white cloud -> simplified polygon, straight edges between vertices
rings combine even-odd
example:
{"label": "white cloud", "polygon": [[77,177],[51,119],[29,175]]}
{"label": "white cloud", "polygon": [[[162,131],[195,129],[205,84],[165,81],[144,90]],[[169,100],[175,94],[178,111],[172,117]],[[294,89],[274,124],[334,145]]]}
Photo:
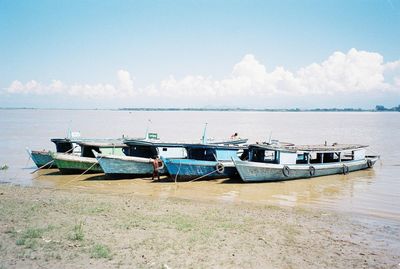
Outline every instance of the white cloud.
{"label": "white cloud", "polygon": [[62,82],[58,80],[54,80],[48,85],[42,85],[36,81],[34,80],[29,81],[25,84],[17,80],[14,80],[10,85],[7,89],[6,89],[8,93],[12,93],[16,94],[20,93],[25,94],[34,94],[41,95],[55,93],[62,93],[65,88],[65,87]]}
{"label": "white cloud", "polygon": [[384,72],[386,68],[397,68],[398,63],[393,63],[386,67],[380,54],[352,49],[347,53],[336,52],[331,55],[327,60],[319,64],[314,63],[302,68],[295,72],[288,71],[281,67],[277,67],[271,72],[267,72],[265,66],[259,63],[252,54],[245,55],[241,61],[235,65],[230,76],[221,80],[214,80],[200,76],[187,76],[180,80],[171,77],[161,82],[158,88],[159,94],[166,96],[173,96],[182,95],[197,96],[201,95],[210,96],[253,96],[290,95],[325,94],[333,94],[339,92],[349,93],[360,92],[381,91],[393,89],[394,84],[389,84],[385,82]]}
{"label": "white cloud", "polygon": [[48,85],[43,85],[34,80],[29,81],[25,84],[17,80],[13,81],[8,88],[5,89],[7,93],[14,94],[32,94],[41,95],[62,94],[66,94],[72,96],[82,96],[92,98],[126,97],[133,96],[137,94],[133,86],[133,80],[127,70],[117,70],[118,87],[111,84],[77,84],[67,85],[59,80],[54,80]]}
{"label": "white cloud", "polygon": [[245,55],[240,62],[234,65],[230,74],[220,80],[200,75],[189,75],[179,79],[171,76],[155,84],[150,85],[142,89],[135,89],[134,80],[127,70],[117,70],[117,84],[79,84],[67,85],[57,80],[52,81],[49,85],[44,85],[33,80],[25,83],[15,80],[5,91],[11,94],[65,94],[74,96],[78,95],[83,96],[101,98],[124,97],[138,96],[145,98],[149,96],[159,96],[166,100],[178,100],[195,101],[199,98],[206,100],[212,99],[235,98],[239,101],[244,97],[258,98],[267,98],[273,96],[300,96],[328,94],[333,95],[337,93],[346,94],[353,94],[390,91],[400,93],[400,60],[392,62],[385,63],[382,56],[378,53],[357,50],[353,48],[346,53],[340,52],[335,52],[324,61],[320,63],[313,63],[296,71],[290,71],[282,67],[277,67],[268,73],[266,66],[259,62],[254,55],[250,54]]}

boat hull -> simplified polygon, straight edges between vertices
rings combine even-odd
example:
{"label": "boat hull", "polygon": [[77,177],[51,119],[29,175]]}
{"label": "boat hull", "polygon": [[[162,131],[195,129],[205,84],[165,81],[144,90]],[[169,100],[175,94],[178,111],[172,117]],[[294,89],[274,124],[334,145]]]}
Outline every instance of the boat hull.
{"label": "boat hull", "polygon": [[[173,179],[188,181],[188,180],[201,179],[211,179],[228,178],[237,177],[238,175],[237,171],[232,161],[204,161],[189,159],[174,159],[162,158],[167,171]],[[222,164],[223,168],[220,172],[216,171],[218,164]]]}
{"label": "boat hull", "polygon": [[54,158],[55,163],[62,174],[80,174],[84,172],[87,173],[103,173],[102,169],[95,158],[80,157],[80,156],[65,154],[57,154]]}
{"label": "boat hull", "polygon": [[[109,156],[99,155],[97,159],[101,167],[106,175],[111,178],[130,177],[134,178],[135,177],[151,176],[154,173],[153,160],[149,158],[145,158],[125,156]],[[164,174],[164,169],[160,169],[159,172],[160,175]]]}
{"label": "boat hull", "polygon": [[31,158],[37,167],[42,169],[57,168],[57,166],[55,163],[50,151],[31,151],[30,154]]}
{"label": "boat hull", "polygon": [[367,158],[367,159],[335,163],[302,165],[298,164],[291,165],[273,164],[235,160],[234,161],[235,165],[241,178],[245,182],[252,182],[275,181],[290,180],[295,179],[316,177],[337,174],[346,174],[350,172],[366,169],[372,167],[378,159],[377,157]]}

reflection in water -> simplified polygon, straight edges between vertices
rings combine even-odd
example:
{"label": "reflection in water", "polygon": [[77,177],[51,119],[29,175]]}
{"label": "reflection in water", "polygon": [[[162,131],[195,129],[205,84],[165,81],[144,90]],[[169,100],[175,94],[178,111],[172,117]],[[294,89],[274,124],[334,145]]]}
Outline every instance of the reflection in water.
{"label": "reflection in water", "polygon": [[[400,169],[400,113],[289,113],[213,112],[134,112],[130,113],[114,111],[62,111],[28,110],[0,110],[0,125],[3,129],[0,133],[0,165],[6,164],[11,168],[0,172],[0,182],[9,182],[17,184],[93,192],[114,193],[129,193],[137,195],[145,195],[163,199],[169,197],[235,203],[245,202],[249,203],[294,206],[300,205],[381,216],[400,220],[400,183],[399,179]],[[238,132],[241,136],[249,138],[251,142],[263,140],[273,131],[273,137],[285,141],[291,141],[298,144],[311,143],[335,142],[369,144],[375,152],[379,152],[383,158],[371,169],[348,174],[281,182],[244,184],[240,180],[222,179],[224,180],[173,183],[175,182],[153,182],[149,179],[135,179],[105,180],[104,175],[84,175],[80,177],[60,175],[56,170],[43,170],[31,175],[33,162],[27,162],[26,146],[34,149],[53,148],[50,138],[64,136],[70,121],[74,122],[72,128],[80,131],[87,137],[119,137],[123,134],[135,137],[143,135],[149,118],[153,121],[151,128],[167,141],[185,138],[191,140],[200,138],[204,122],[209,122],[209,137],[227,137],[233,132]],[[104,128],[104,122],[113,122],[112,128]]]}

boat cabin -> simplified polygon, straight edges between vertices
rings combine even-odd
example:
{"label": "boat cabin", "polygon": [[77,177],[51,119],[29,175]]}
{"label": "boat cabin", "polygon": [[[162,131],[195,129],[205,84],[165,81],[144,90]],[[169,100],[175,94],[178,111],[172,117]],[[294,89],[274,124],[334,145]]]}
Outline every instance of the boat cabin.
{"label": "boat cabin", "polygon": [[55,144],[56,148],[56,151],[59,153],[70,153],[72,152],[74,147],[73,143],[70,139],[64,138],[55,138],[50,140]]}
{"label": "boat cabin", "polygon": [[80,146],[81,150],[81,157],[95,158],[95,154],[94,152],[105,155],[119,155],[117,156],[125,155],[124,150],[128,147],[124,144],[120,142],[114,141],[116,142],[78,142],[77,144]]}
{"label": "boat cabin", "polygon": [[193,144],[191,145],[186,145],[185,148],[187,152],[187,159],[199,160],[206,161],[230,161],[234,158],[238,158],[238,152],[240,149],[242,153],[245,149],[244,147],[236,146],[224,146],[220,145],[200,144]]}
{"label": "boat cabin", "polygon": [[153,142],[142,140],[123,140],[127,147],[124,150],[125,155],[135,157],[148,158],[152,158],[154,159],[160,157],[160,156],[170,158],[179,158],[186,157],[186,153],[184,149],[182,144],[177,143],[173,143]]}
{"label": "boat cabin", "polygon": [[249,146],[249,161],[258,162],[277,164],[282,164],[286,165],[291,164],[316,164],[329,163],[342,162],[365,159],[366,147],[368,146],[354,144],[350,145],[340,144],[335,144],[329,145],[297,145],[299,146],[292,145],[288,146],[276,144],[257,144]]}

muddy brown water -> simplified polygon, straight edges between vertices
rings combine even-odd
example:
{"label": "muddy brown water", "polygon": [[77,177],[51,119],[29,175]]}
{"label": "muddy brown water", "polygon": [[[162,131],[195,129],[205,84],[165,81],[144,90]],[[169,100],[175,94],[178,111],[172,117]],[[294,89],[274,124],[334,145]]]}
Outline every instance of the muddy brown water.
{"label": "muddy brown water", "polygon": [[[139,112],[96,110],[0,110],[0,166],[5,164],[10,168],[0,171],[0,182],[43,187],[106,193],[130,193],[150,196],[160,199],[171,197],[199,200],[209,200],[226,203],[242,202],[290,206],[307,206],[344,212],[365,214],[400,221],[400,113],[351,112],[347,113],[321,112],[156,112],[147,111]],[[69,126],[72,130],[80,131],[83,137],[98,138],[108,138],[119,137],[123,134],[133,137],[143,136],[148,125],[151,132],[157,132],[162,140],[200,140],[205,122],[208,123],[208,137],[226,138],[236,131],[242,137],[248,137],[251,142],[268,140],[271,135],[273,139],[293,142],[299,144],[332,142],[367,144],[371,146],[371,154],[378,152],[382,157],[373,168],[348,174],[282,182],[246,184],[239,181],[227,179],[186,183],[162,182],[153,182],[149,179],[106,180],[102,175],[84,175],[80,177],[60,175],[56,170],[45,170],[32,174],[35,168],[26,151],[27,147],[31,149],[54,149],[54,145],[48,139],[56,137],[65,137]]]}

